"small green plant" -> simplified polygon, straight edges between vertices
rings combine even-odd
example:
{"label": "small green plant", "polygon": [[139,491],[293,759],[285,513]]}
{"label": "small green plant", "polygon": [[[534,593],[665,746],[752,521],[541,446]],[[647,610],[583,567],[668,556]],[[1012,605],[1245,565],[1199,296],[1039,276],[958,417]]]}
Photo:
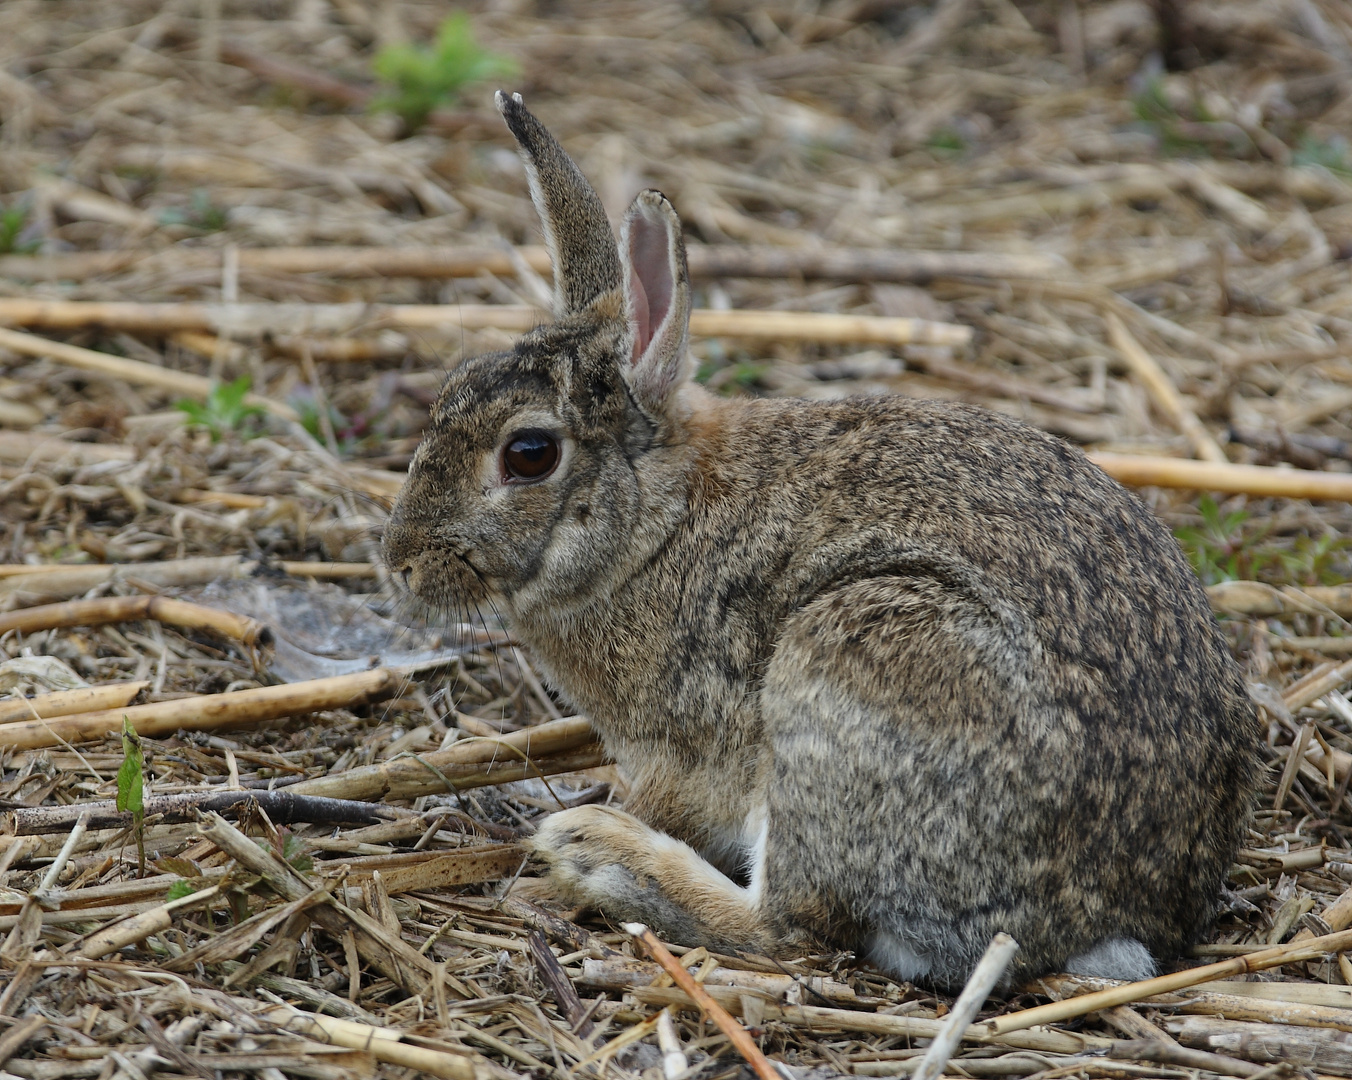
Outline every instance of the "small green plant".
{"label": "small green plant", "polygon": [[1145,82],[1132,98],[1132,108],[1140,127],[1153,136],[1162,155],[1166,157],[1204,157],[1209,156],[1247,159],[1255,157],[1258,152],[1253,136],[1237,123],[1218,118],[1207,106],[1200,95],[1194,94],[1185,101],[1170,97],[1166,90],[1165,75],[1156,75]]}
{"label": "small green plant", "polygon": [[171,883],[166,893],[166,902],[171,902],[193,894],[196,890],[189,880],[180,879]]}
{"label": "small green plant", "polygon": [[301,874],[308,875],[313,872],[314,866],[312,857],[306,853],[304,840],[285,829],[278,829],[277,838],[281,841],[280,845],[274,843],[270,845],[265,839],[255,840],[259,847],[280,859]]}
{"label": "small green plant", "polygon": [[1246,509],[1223,513],[1212,499],[1204,497],[1197,503],[1202,525],[1177,529],[1174,534],[1204,584],[1210,585],[1232,580],[1258,580],[1275,586],[1336,584],[1345,581],[1349,574],[1348,556],[1352,541],[1331,531],[1317,536],[1271,537],[1269,524],[1252,522]]}
{"label": "small green plant", "polygon": [[1292,584],[1302,586],[1342,584],[1348,576],[1347,554],[1352,545],[1352,540],[1330,531],[1317,537],[1296,536],[1290,548],[1272,548],[1266,565],[1259,568],[1259,576],[1273,584]]}
{"label": "small green plant", "polygon": [[[299,394],[291,396],[290,402],[299,415],[302,426],[315,440],[322,443],[325,439],[319,405],[314,395],[309,393]],[[355,426],[335,407],[330,404],[328,408],[329,425],[337,441],[337,449],[340,454],[349,455],[355,450],[359,440],[354,430]]]}
{"label": "small green plant", "polygon": [[186,399],[176,402],[174,406],[188,415],[190,425],[205,428],[210,432],[213,441],[218,441],[227,433],[235,433],[246,439],[257,435],[257,422],[265,413],[261,407],[245,402],[251,386],[250,379],[245,375],[234,381],[213,386],[204,403]]}
{"label": "small green plant", "polygon": [[116,775],[116,809],[121,812],[130,812],[133,816],[132,830],[136,841],[138,853],[138,877],[145,877],[144,818],[144,752],[138,734],[124,715],[122,734],[124,759]]}
{"label": "small green plant", "polygon": [[0,254],[32,254],[40,248],[40,241],[22,239],[23,233],[29,222],[29,207],[24,203],[16,202],[0,211]]}
{"label": "small green plant", "polygon": [[183,225],[204,233],[221,231],[228,224],[228,209],[215,203],[208,192],[202,189],[198,189],[193,192],[188,207],[170,207],[160,211],[158,219],[161,225]]}
{"label": "small green plant", "polygon": [[515,74],[518,66],[509,58],[483,49],[474,39],[469,18],[465,13],[456,13],[442,22],[433,45],[428,47],[399,44],[386,46],[374,58],[372,66],[375,75],[391,89],[373,100],[373,110],[393,112],[402,119],[407,131],[417,131],[435,109],[454,100],[459,91],[468,84]]}
{"label": "small green plant", "polygon": [[967,142],[956,129],[949,127],[943,127],[932,133],[926,143],[927,149],[937,157],[947,159],[959,157],[966,153],[969,148]]}
{"label": "small green plant", "polygon": [[1249,519],[1249,512],[1243,509],[1224,514],[1212,498],[1204,495],[1197,504],[1203,522],[1200,526],[1179,528],[1174,534],[1205,585],[1251,577],[1253,548],[1261,538],[1261,534],[1247,534],[1244,527]]}

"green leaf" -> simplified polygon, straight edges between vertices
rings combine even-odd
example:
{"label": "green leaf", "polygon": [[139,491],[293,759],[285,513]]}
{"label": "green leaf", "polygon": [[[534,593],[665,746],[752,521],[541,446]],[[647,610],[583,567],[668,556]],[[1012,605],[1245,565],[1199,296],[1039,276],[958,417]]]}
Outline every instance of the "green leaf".
{"label": "green leaf", "polygon": [[116,807],[120,811],[133,813],[138,819],[143,813],[144,777],[144,753],[139,737],[128,719],[124,716],[122,735],[124,758],[116,777],[117,786]]}
{"label": "green leaf", "polygon": [[203,427],[210,431],[213,441],[218,441],[226,433],[235,433],[247,438],[256,434],[253,422],[266,414],[260,406],[245,403],[251,387],[249,376],[243,376],[229,383],[218,383],[212,387],[204,403],[184,399],[176,402],[175,407],[187,415],[192,426]]}
{"label": "green leaf", "polygon": [[196,890],[190,881],[180,879],[172,883],[169,887],[166,894],[166,901],[171,902],[193,894]]}
{"label": "green leaf", "polygon": [[517,70],[516,64],[508,58],[483,49],[474,39],[469,17],[460,11],[444,20],[431,47],[397,44],[386,46],[373,58],[372,69],[379,80],[388,85],[388,91],[376,97],[371,104],[372,110],[393,112],[401,117],[410,132],[419,128],[436,108],[453,100],[464,86],[492,78],[513,76]]}

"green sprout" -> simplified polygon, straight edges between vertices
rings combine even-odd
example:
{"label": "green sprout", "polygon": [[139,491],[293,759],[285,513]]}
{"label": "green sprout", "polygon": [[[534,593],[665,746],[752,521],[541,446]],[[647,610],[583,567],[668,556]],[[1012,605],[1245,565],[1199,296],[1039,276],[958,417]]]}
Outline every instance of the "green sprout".
{"label": "green sprout", "polygon": [[1347,578],[1347,554],[1352,545],[1352,539],[1342,537],[1331,531],[1318,536],[1271,537],[1269,524],[1251,522],[1248,511],[1241,509],[1224,514],[1210,497],[1202,497],[1198,504],[1202,525],[1177,529],[1174,534],[1203,583],[1209,585],[1236,580],[1257,580],[1276,586],[1294,585],[1301,586],[1338,584]]}
{"label": "green sprout", "polygon": [[138,735],[128,718],[124,716],[122,732],[124,759],[116,775],[116,809],[121,812],[130,812],[133,816],[132,830],[138,848],[138,877],[145,877],[144,818],[144,751]]}
{"label": "green sprout", "polygon": [[944,127],[933,132],[925,144],[931,153],[940,158],[954,158],[962,155],[968,151],[968,143],[956,129],[949,127]]}
{"label": "green sprout", "polygon": [[244,376],[229,383],[219,383],[212,387],[205,402],[201,403],[186,399],[176,402],[175,407],[187,414],[190,425],[205,428],[211,433],[212,441],[218,441],[227,433],[236,433],[245,438],[250,438],[257,434],[256,421],[265,414],[261,407],[245,402],[251,386],[248,376]]}
{"label": "green sprout", "polygon": [[1200,526],[1176,529],[1174,535],[1184,550],[1198,575],[1206,585],[1252,577],[1253,548],[1261,538],[1261,533],[1246,535],[1244,527],[1249,519],[1249,512],[1242,509],[1223,514],[1215,501],[1208,496],[1203,496],[1197,505],[1203,522]]}
{"label": "green sprout", "polygon": [[170,226],[181,225],[204,233],[222,231],[228,223],[228,209],[215,203],[208,192],[202,189],[198,189],[193,192],[189,204],[186,208],[170,207],[160,211],[158,219],[161,225]]}
{"label": "green sprout", "polygon": [[29,222],[29,208],[25,203],[16,202],[0,211],[0,254],[32,254],[40,248],[40,241],[22,239],[22,235]]}
{"label": "green sprout", "polygon": [[171,883],[166,893],[166,902],[171,902],[193,894],[197,890],[189,880],[179,879]]}
{"label": "green sprout", "polygon": [[392,88],[372,101],[372,110],[393,112],[403,120],[406,130],[412,132],[420,128],[435,109],[452,101],[465,86],[488,79],[515,75],[518,67],[510,58],[485,50],[474,40],[469,17],[458,12],[442,22],[432,47],[398,44],[386,46],[374,58],[372,68],[377,77]]}

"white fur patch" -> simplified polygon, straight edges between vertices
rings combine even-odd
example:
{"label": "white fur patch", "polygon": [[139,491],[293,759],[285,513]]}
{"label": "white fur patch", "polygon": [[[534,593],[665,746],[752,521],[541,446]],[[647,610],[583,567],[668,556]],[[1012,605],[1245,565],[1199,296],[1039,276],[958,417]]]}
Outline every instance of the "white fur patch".
{"label": "white fur patch", "polygon": [[759,827],[751,844],[746,864],[749,875],[749,882],[746,891],[747,902],[754,907],[759,907],[764,894],[768,837],[768,821],[764,808],[748,814],[748,826],[752,823],[756,816],[759,816]]}
{"label": "white fur patch", "polygon": [[868,943],[866,951],[867,959],[877,967],[902,981],[912,981],[928,974],[931,969],[930,961],[918,954],[893,933],[884,929],[874,933]]}
{"label": "white fur patch", "polygon": [[1144,945],[1134,938],[1116,937],[1103,940],[1084,953],[1066,961],[1065,970],[1072,974],[1128,981],[1138,981],[1154,977],[1156,973],[1155,961]]}

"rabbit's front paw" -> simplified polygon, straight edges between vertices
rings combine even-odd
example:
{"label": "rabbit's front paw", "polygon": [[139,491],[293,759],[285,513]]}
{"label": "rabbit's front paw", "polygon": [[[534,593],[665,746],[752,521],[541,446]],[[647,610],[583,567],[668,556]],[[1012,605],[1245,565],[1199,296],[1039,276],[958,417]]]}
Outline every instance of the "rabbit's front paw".
{"label": "rabbit's front paw", "polygon": [[549,866],[549,879],[560,892],[575,902],[588,904],[616,914],[632,906],[634,891],[642,889],[652,876],[651,858],[662,837],[629,814],[617,809],[588,805],[555,813],[544,822],[530,841],[534,854]]}
{"label": "rabbit's front paw", "polygon": [[550,866],[549,880],[565,900],[596,908],[613,920],[646,923],[670,940],[685,944],[732,944],[764,947],[764,928],[745,891],[728,879],[686,844],[654,830],[624,811],[598,806],[584,806],[553,814],[530,840],[535,854]]}

